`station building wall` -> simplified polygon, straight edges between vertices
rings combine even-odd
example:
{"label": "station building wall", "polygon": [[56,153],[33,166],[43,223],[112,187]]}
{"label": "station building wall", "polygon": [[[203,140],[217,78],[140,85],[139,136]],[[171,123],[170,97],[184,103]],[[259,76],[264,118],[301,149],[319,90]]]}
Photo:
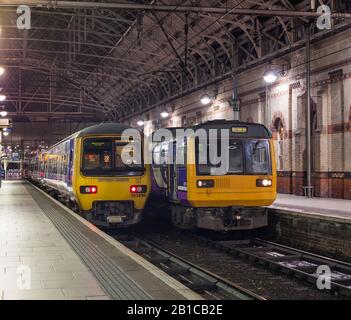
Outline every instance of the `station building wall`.
{"label": "station building wall", "polygon": [[[311,102],[313,169],[313,183],[315,190],[315,196],[345,199],[351,199],[351,49],[350,44],[351,30],[348,30],[311,45],[311,79],[312,93]],[[260,66],[238,75],[238,91],[241,102],[241,110],[240,119],[244,121],[265,123],[273,132],[278,162],[278,189],[280,193],[303,195],[303,187],[306,183],[306,117],[305,48],[271,62],[272,66],[290,65],[289,69],[275,84],[268,86],[268,107],[266,107],[266,86],[262,78],[268,65]],[[233,119],[234,114],[230,105],[233,87],[232,80],[226,80],[206,89],[210,95],[216,94],[213,102],[208,106],[201,105],[200,99],[206,90],[200,90],[162,107],[172,112],[170,119],[160,120],[160,107],[147,113],[144,130],[147,135],[158,127],[174,127],[194,124],[216,119]],[[135,125],[140,117],[129,120],[131,125]]]}

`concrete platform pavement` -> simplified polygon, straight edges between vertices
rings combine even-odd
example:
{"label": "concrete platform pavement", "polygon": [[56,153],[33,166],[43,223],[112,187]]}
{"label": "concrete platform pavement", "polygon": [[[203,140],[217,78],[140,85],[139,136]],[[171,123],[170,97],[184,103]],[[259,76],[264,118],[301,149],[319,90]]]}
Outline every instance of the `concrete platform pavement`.
{"label": "concrete platform pavement", "polygon": [[95,278],[53,225],[48,218],[38,207],[21,182],[4,182],[0,192],[0,299],[109,299]]}
{"label": "concrete platform pavement", "polygon": [[336,199],[322,198],[314,198],[310,199],[305,197],[299,196],[282,194],[278,194],[277,200],[274,203],[270,208],[275,209],[281,209],[293,211],[297,211],[305,213],[335,217],[346,219],[351,219],[351,200]]}
{"label": "concrete platform pavement", "polygon": [[23,181],[13,182],[5,181],[0,191],[0,299],[7,299],[56,300],[67,299],[104,300],[108,299],[123,300],[147,300],[151,299],[160,300],[202,300],[200,296],[170,276],[124,246],[119,242],[37,188]]}

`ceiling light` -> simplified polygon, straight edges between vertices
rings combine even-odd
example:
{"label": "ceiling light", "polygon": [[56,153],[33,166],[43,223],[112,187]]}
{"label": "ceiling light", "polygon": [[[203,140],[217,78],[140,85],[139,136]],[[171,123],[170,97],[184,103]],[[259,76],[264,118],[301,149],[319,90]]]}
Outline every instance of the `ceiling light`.
{"label": "ceiling light", "polygon": [[8,131],[4,131],[3,134],[4,136],[8,136],[9,134],[9,132]]}
{"label": "ceiling light", "polygon": [[273,83],[277,80],[278,76],[276,71],[271,68],[270,68],[265,72],[263,77],[265,82],[269,84]]}
{"label": "ceiling light", "polygon": [[144,121],[143,120],[140,120],[137,122],[138,126],[142,127],[140,126],[144,126]]}
{"label": "ceiling light", "polygon": [[2,67],[0,67],[0,75],[2,75],[5,71],[6,70]]}
{"label": "ceiling light", "polygon": [[164,119],[169,117],[169,112],[165,111],[162,111],[164,112],[160,112],[162,113],[160,114],[163,119],[164,117]]}
{"label": "ceiling light", "polygon": [[0,94],[0,101],[2,101],[6,100],[6,96],[2,94]]}
{"label": "ceiling light", "polygon": [[8,115],[8,112],[4,110],[3,110],[1,111],[0,112],[0,116],[5,117]]}
{"label": "ceiling light", "polygon": [[206,94],[202,96],[200,100],[203,105],[207,105],[211,103],[211,97],[207,94]]}

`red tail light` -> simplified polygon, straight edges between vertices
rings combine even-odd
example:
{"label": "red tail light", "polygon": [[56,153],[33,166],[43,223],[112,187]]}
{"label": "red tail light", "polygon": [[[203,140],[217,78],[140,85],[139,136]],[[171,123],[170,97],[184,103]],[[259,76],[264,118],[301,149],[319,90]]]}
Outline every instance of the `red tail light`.
{"label": "red tail light", "polygon": [[147,191],[147,186],[143,185],[134,185],[130,186],[130,193],[134,193],[132,194],[139,193],[146,193]]}
{"label": "red tail light", "polygon": [[81,186],[80,189],[80,193],[85,194],[97,194],[98,190],[97,186]]}

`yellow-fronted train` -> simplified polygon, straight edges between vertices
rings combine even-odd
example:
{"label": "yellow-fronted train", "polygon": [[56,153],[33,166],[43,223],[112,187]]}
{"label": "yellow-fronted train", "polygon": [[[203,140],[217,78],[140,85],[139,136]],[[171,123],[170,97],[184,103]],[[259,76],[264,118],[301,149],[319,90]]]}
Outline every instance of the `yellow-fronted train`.
{"label": "yellow-fronted train", "polygon": [[[50,193],[58,197],[69,206],[73,208],[89,221],[98,226],[114,228],[133,225],[140,222],[145,205],[150,192],[150,166],[139,163],[126,163],[122,160],[123,152],[133,153],[133,147],[129,150],[127,146],[130,142],[121,135],[124,131],[131,128],[122,124],[112,123],[103,123],[82,130],[66,138],[49,149],[33,158],[29,166],[28,175],[29,179],[43,188]],[[141,147],[144,141],[140,141]]]}
{"label": "yellow-fronted train", "polygon": [[[250,230],[266,226],[268,223],[266,206],[271,205],[276,198],[276,169],[274,147],[271,133],[264,125],[252,123],[246,123],[235,121],[218,120],[191,127],[194,134],[186,134],[183,138],[176,135],[177,128],[171,128],[173,139],[164,139],[160,142],[153,145],[152,184],[151,202],[163,200],[171,207],[173,224],[181,228],[198,228],[219,231]],[[210,161],[210,154],[220,154],[221,140],[221,134],[211,138],[210,130],[222,131],[226,129],[229,133],[226,143],[227,152],[226,165],[227,169],[224,174],[212,174],[219,165]],[[169,161],[170,156],[174,160],[177,156],[177,152],[185,155],[185,164]],[[205,131],[210,138],[205,142],[197,137],[198,130]],[[202,163],[198,160],[201,152],[208,155],[206,163]]]}

